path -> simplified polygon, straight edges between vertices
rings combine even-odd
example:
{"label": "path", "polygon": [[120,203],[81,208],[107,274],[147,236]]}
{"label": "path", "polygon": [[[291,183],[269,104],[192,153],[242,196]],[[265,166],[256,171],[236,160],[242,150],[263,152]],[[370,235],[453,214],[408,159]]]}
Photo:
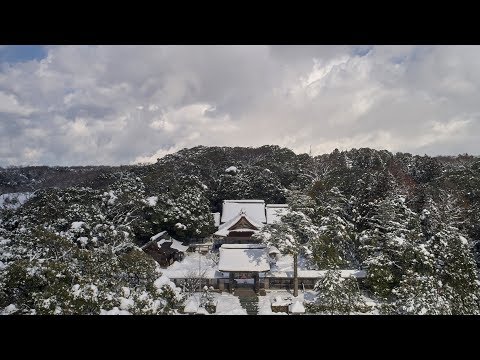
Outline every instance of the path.
{"label": "path", "polygon": [[248,315],[257,315],[258,311],[258,298],[252,288],[240,287],[234,290],[234,295],[238,297],[241,305],[247,312]]}

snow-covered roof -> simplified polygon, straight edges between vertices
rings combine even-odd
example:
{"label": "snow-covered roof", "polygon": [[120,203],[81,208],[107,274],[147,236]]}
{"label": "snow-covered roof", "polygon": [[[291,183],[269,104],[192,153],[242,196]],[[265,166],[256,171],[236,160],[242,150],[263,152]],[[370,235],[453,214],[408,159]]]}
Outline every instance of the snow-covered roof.
{"label": "snow-covered roof", "polygon": [[259,223],[266,223],[265,208],[265,204],[264,200],[224,200],[222,210],[221,223],[227,222],[238,215],[242,209],[243,209],[248,216],[254,220]]}
{"label": "snow-covered roof", "polygon": [[226,249],[262,249],[266,248],[266,246],[262,244],[223,244],[221,247],[221,248]]}
{"label": "snow-covered roof", "polygon": [[154,241],[160,237],[166,234],[166,231],[161,231],[163,232],[158,233],[150,238],[150,240]]}
{"label": "snow-covered roof", "polygon": [[247,228],[239,228],[235,229],[229,231],[238,232],[254,232],[258,231],[253,229]]}
{"label": "snow-covered roof", "polygon": [[183,245],[183,243],[169,236],[168,235],[167,231],[163,231],[159,233],[158,233],[150,238],[150,241],[146,244],[141,247],[145,248],[149,246],[150,244],[158,239],[161,239],[156,242],[159,248],[160,248],[162,244],[167,243],[171,243],[170,248],[173,249],[177,250],[181,252],[186,252],[189,247],[190,246],[187,246]]}
{"label": "snow-covered roof", "polygon": [[183,245],[180,241],[173,239],[172,238],[172,243],[171,248],[175,249],[181,252],[186,252],[189,246]]}
{"label": "snow-covered roof", "polygon": [[[214,233],[214,235],[223,236],[228,236],[231,227],[238,223],[243,217],[251,224],[258,229],[259,229],[265,225],[259,222],[255,219],[251,217],[242,209],[236,216],[232,218],[227,222],[220,225],[218,231]],[[240,232],[244,231],[253,232],[257,231],[254,229],[248,229],[250,228],[244,229],[239,228],[232,231]]]}
{"label": "snow-covered roof", "polygon": [[301,302],[297,301],[296,300],[293,304],[289,305],[289,313],[296,314],[298,314],[305,313],[305,308]]}
{"label": "snow-covered roof", "polygon": [[259,231],[258,230],[250,229],[239,229],[229,230],[226,228],[222,229],[221,229],[214,233],[214,235],[220,236],[224,236],[225,237],[229,235],[230,231],[237,232],[251,232],[255,233]]}
{"label": "snow-covered roof", "polygon": [[224,237],[228,236],[229,232],[229,230],[227,229],[221,229],[219,230],[213,234],[219,236],[224,236]]}
{"label": "snow-covered roof", "polygon": [[267,204],[266,207],[266,220],[267,224],[272,224],[277,222],[280,221],[281,216],[285,215],[288,211],[288,205],[286,204]]}
{"label": "snow-covered roof", "polygon": [[220,224],[220,213],[218,212],[214,212],[216,213],[212,213],[214,219],[214,223],[215,227],[218,227]]}
{"label": "snow-covered roof", "polygon": [[250,216],[247,212],[242,209],[233,217],[228,221],[224,223],[219,226],[219,229],[228,229],[234,225],[243,217],[251,224],[255,227],[259,229],[264,225],[263,223],[259,222],[254,218]]}
{"label": "snow-covered roof", "polygon": [[175,249],[181,252],[186,252],[189,247],[190,246],[186,246],[181,242],[172,238],[168,240],[167,239],[163,239],[157,242],[158,246],[160,246],[164,243],[167,242],[171,242],[170,248]]}
{"label": "snow-covered roof", "polygon": [[[328,270],[298,270],[298,278],[323,278]],[[357,278],[365,278],[367,273],[363,270],[341,270],[341,277],[346,278],[353,276]],[[272,271],[266,276],[270,277],[293,278],[293,271]]]}
{"label": "snow-covered roof", "polygon": [[219,271],[247,271],[262,272],[270,270],[270,265],[268,259],[268,252],[266,246],[253,244],[225,244],[220,247],[220,258],[218,266]]}

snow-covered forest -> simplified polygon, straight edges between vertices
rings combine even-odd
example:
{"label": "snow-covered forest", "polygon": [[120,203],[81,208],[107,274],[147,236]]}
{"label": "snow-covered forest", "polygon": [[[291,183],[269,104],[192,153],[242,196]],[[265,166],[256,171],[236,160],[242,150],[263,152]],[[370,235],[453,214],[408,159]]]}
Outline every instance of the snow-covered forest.
{"label": "snow-covered forest", "polygon": [[[224,199],[261,199],[273,204],[288,203],[293,211],[285,220],[285,224],[308,243],[309,256],[319,269],[331,270],[344,268],[365,269],[367,273],[364,286],[370,297],[381,304],[380,314],[480,314],[480,158],[468,155],[433,157],[381,151],[366,148],[340,151],[314,157],[275,146],[252,148],[199,146],[162,157],[155,164],[116,167],[14,167],[0,170],[0,313],[7,314],[173,314],[185,304],[185,294],[166,277],[157,263],[139,248],[153,235],[163,230],[187,244],[210,236],[215,230],[212,212],[219,212]],[[332,273],[316,286],[331,304],[344,293],[341,282]]]}

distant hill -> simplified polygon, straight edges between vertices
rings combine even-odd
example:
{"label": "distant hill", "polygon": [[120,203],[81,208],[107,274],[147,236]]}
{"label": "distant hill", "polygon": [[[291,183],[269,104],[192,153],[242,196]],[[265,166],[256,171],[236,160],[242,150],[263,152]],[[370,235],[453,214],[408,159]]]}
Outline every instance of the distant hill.
{"label": "distant hill", "polygon": [[[132,311],[136,313],[169,313],[169,306],[159,310],[154,287],[155,263],[138,248],[154,234],[165,230],[175,238],[188,243],[208,238],[215,230],[212,212],[220,211],[224,199],[261,199],[268,203],[289,203],[315,234],[308,245],[310,265],[321,269],[342,268],[366,269],[365,289],[384,306],[380,311],[385,314],[480,314],[480,289],[478,281],[480,264],[480,157],[468,155],[430,157],[365,148],[340,151],[313,157],[276,146],[266,146],[255,148],[199,146],[168,155],[149,165],[65,167],[19,167],[0,169],[0,308],[26,313],[95,313],[127,304],[125,287],[138,290],[139,299],[145,298],[143,291],[147,291],[151,302],[148,308],[140,307]],[[166,289],[162,296],[173,301],[176,296]],[[104,298],[92,296],[98,291]],[[83,300],[78,302],[81,287]]]}

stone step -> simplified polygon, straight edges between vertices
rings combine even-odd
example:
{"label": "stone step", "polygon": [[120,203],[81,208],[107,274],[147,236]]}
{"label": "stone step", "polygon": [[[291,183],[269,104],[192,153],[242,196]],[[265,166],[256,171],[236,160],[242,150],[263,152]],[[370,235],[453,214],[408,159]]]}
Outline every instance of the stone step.
{"label": "stone step", "polygon": [[248,315],[256,315],[258,312],[258,298],[255,296],[238,296],[241,305],[246,311]]}

